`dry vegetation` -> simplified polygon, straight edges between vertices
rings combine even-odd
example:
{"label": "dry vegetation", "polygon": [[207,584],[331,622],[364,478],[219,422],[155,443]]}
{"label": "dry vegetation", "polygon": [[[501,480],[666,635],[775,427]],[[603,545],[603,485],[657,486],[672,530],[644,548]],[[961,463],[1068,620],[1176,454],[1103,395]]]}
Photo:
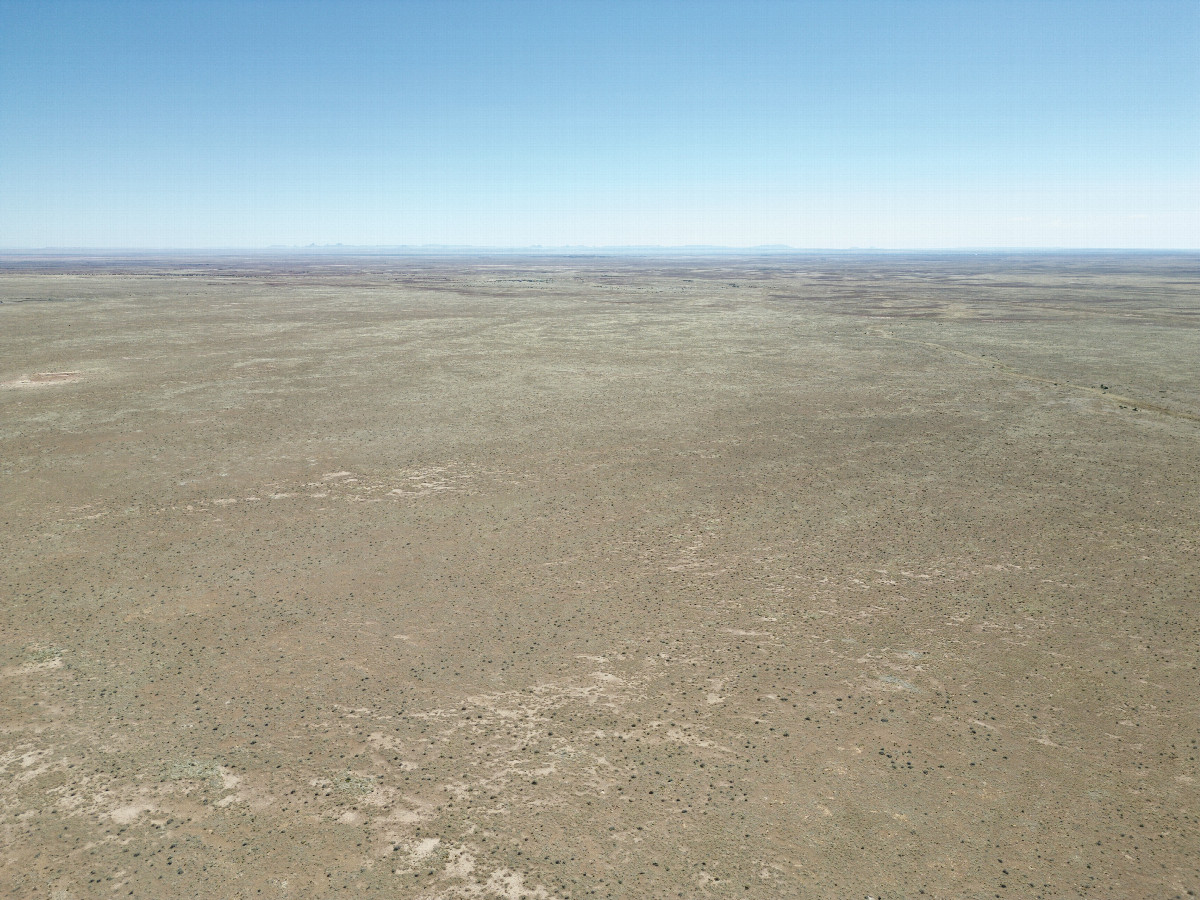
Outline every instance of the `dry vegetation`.
{"label": "dry vegetation", "polygon": [[427,898],[1187,897],[1200,888],[1198,541],[1200,537],[1200,261],[1195,256],[1033,256],[388,259],[384,258],[4,259],[0,271],[0,894],[20,898],[373,896]]}

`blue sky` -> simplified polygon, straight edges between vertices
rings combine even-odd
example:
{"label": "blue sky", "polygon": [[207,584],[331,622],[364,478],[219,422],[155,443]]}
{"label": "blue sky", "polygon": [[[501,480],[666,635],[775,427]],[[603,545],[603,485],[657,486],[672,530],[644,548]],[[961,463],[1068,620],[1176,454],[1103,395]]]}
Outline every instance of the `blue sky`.
{"label": "blue sky", "polygon": [[1200,247],[1200,3],[1108,2],[586,2],[72,2],[0,0],[0,247],[238,247],[321,244],[622,245],[790,245],[798,247]]}

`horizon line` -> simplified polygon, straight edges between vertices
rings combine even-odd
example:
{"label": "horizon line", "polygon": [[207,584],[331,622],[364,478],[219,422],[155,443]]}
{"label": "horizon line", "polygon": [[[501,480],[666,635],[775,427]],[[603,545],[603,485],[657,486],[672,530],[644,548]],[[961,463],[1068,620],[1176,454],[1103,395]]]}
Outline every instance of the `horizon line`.
{"label": "horizon line", "polygon": [[79,246],[0,247],[0,255],[85,253],[108,254],[152,253],[285,253],[310,252],[340,253],[360,251],[381,252],[420,252],[525,253],[598,252],[659,253],[670,252],[769,253],[944,253],[948,252],[977,253],[1032,252],[1061,253],[1065,252],[1184,253],[1200,252],[1200,247],[1053,246],[1045,245],[995,245],[928,247],[852,246],[829,247],[776,244],[737,245],[699,244],[664,245],[653,244],[607,245],[568,244],[556,245],[389,244],[333,244],[194,246]]}

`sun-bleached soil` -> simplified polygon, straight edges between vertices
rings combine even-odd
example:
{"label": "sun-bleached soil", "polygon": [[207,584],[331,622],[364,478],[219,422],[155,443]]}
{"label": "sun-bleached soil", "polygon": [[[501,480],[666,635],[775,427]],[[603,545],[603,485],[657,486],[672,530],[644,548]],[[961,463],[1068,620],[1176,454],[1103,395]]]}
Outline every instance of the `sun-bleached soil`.
{"label": "sun-bleached soil", "polygon": [[0,892],[6,897],[778,898],[1169,898],[1200,891],[1200,259],[1193,255],[608,257],[3,257],[0,266]]}

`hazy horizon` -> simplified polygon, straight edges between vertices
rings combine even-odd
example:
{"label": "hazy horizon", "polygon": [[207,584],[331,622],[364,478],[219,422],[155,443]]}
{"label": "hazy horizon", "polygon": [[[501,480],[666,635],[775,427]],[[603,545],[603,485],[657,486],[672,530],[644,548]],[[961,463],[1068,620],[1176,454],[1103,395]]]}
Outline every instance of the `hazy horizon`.
{"label": "hazy horizon", "polygon": [[356,253],[381,254],[493,253],[505,255],[570,253],[585,252],[604,254],[650,255],[671,253],[748,255],[867,254],[906,255],[964,254],[985,255],[1027,254],[1032,255],[1076,254],[1183,255],[1200,253],[1199,247],[1009,246],[881,247],[860,246],[838,247],[801,247],[782,245],[737,246],[733,245],[529,245],[523,246],[448,244],[310,244],[306,245],[186,246],[137,246],[115,247],[93,246],[0,247],[0,257],[23,254],[60,255],[83,253],[98,255],[155,254],[182,254],[215,255],[242,253],[262,254],[327,253],[331,255]]}

